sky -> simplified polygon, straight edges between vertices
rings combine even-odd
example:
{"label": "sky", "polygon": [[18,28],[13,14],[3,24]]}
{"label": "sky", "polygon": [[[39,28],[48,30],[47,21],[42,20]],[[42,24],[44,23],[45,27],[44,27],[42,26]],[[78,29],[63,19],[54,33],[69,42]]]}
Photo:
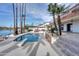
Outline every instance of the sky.
{"label": "sky", "polygon": [[[31,24],[36,25],[38,25],[46,22],[50,22],[53,21],[52,16],[51,14],[50,16],[50,14],[47,9],[48,9],[48,3],[26,3],[26,24],[33,25]],[[13,26],[14,22],[13,24],[13,15],[12,4],[10,3],[0,3],[0,26],[9,26],[7,27]],[[20,22],[17,24],[20,25]],[[67,3],[67,5],[68,5],[68,4]],[[18,18],[18,20],[19,20],[19,19]]]}
{"label": "sky", "polygon": [[50,22],[48,21],[52,20],[52,18],[48,12],[47,8],[48,10],[48,4],[42,3],[34,3],[36,4],[32,3],[34,4],[30,3],[32,4],[27,4],[26,6],[26,10],[27,14],[26,12],[27,16],[26,14],[27,18],[27,22],[29,23],[29,21],[33,21],[30,23],[34,23],[32,24],[36,25],[46,22]]}
{"label": "sky", "polygon": [[[50,22],[48,21],[52,20],[52,18],[48,12],[47,10],[48,6],[48,4],[42,3],[43,4],[39,3],[27,3],[26,6],[26,24],[33,25],[31,24],[36,25],[37,25],[41,24],[45,22]],[[4,4],[6,3],[2,4],[4,3],[0,3],[0,26],[13,26],[13,15],[12,4],[8,3]],[[20,24],[19,22],[18,26]]]}

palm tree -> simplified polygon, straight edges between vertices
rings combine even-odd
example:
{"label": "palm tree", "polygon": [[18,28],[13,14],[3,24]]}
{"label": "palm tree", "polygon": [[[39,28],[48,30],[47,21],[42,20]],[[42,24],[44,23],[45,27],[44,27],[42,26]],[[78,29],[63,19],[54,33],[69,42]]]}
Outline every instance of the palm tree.
{"label": "palm tree", "polygon": [[16,3],[16,31],[15,31],[17,35],[18,33],[18,5]]}
{"label": "palm tree", "polygon": [[13,16],[14,20],[14,34],[16,34],[15,31],[15,22],[16,24],[15,19],[16,21],[15,14],[15,8],[14,3],[12,4],[13,8],[13,14],[14,18]]}
{"label": "palm tree", "polygon": [[21,25],[20,30],[22,34],[22,4],[20,4],[20,27]]}
{"label": "palm tree", "polygon": [[13,5],[13,9],[14,21],[14,33],[15,35],[18,34],[17,25],[17,11],[18,13],[17,8],[17,4],[16,7],[14,3],[11,5]]}
{"label": "palm tree", "polygon": [[67,6],[67,8],[65,4],[61,5],[60,3],[60,5],[56,4],[55,8],[56,6],[55,14],[56,12],[57,16],[58,28],[59,35],[62,35],[61,26],[61,18],[60,17],[61,13],[63,13],[67,12],[67,9],[71,6]]}
{"label": "palm tree", "polygon": [[56,7],[56,3],[50,3],[48,6],[48,11],[52,14],[54,23],[55,29],[56,31],[57,29],[57,27],[55,19]]}
{"label": "palm tree", "polygon": [[23,3],[22,8],[23,9],[22,13],[22,17],[23,25],[23,32],[25,32],[25,26],[26,14],[26,4]]}
{"label": "palm tree", "polygon": [[24,31],[24,27],[25,23],[24,25],[25,18],[24,7],[24,2],[22,5],[22,34]]}
{"label": "palm tree", "polygon": [[21,28],[20,26],[21,30],[21,33],[25,32],[25,21],[26,17],[25,19],[26,15],[26,4],[22,3],[21,5],[20,3],[20,24]]}
{"label": "palm tree", "polygon": [[24,33],[25,31],[25,27],[26,15],[26,4],[24,4]]}

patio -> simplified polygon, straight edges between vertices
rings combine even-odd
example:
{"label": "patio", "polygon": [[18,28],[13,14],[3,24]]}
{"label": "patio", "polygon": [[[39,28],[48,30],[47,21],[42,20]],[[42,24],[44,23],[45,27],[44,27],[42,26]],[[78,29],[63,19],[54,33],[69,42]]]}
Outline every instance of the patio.
{"label": "patio", "polygon": [[5,43],[1,43],[0,46],[1,46],[0,49],[0,55],[3,56],[5,55],[10,56],[57,56],[58,55],[55,51],[47,41],[43,39],[40,40],[42,41],[30,43],[26,43],[24,46],[18,47],[17,43],[18,45],[18,43],[11,40],[10,40]]}

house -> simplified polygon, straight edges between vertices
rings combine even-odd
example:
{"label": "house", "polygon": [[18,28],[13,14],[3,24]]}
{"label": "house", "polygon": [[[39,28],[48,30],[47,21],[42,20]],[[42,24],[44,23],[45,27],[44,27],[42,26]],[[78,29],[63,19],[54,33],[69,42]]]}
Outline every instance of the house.
{"label": "house", "polygon": [[39,25],[38,28],[40,30],[46,31],[47,29],[47,25],[50,25],[50,22],[46,22],[44,23]]}
{"label": "house", "polygon": [[74,6],[69,10],[70,11],[65,14],[61,16],[61,20],[63,29],[62,31],[73,32],[79,32],[79,4],[75,4],[75,6]]}

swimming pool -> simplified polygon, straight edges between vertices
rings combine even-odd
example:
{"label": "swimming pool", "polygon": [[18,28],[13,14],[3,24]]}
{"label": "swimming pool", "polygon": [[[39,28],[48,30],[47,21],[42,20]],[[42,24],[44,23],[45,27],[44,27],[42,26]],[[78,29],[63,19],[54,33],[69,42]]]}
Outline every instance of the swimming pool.
{"label": "swimming pool", "polygon": [[[38,34],[29,33],[16,38],[15,41],[20,42],[24,40],[26,40],[25,42],[35,42],[37,41],[40,40],[40,35]],[[27,40],[26,39],[27,39]]]}

